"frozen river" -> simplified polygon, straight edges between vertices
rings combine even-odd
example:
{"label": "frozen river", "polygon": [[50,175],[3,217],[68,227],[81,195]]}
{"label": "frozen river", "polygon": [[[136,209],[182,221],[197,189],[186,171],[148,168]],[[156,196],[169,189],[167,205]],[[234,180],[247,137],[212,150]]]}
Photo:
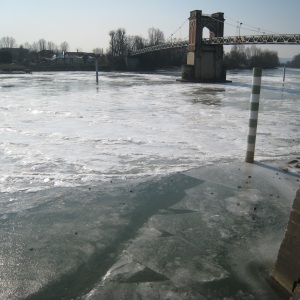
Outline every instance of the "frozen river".
{"label": "frozen river", "polygon": [[[149,214],[140,207],[147,207],[147,203],[138,203],[132,195],[138,181],[153,180],[197,167],[244,161],[246,149],[252,74],[248,71],[228,71],[227,79],[233,82],[225,84],[193,84],[176,82],[180,72],[164,71],[146,74],[130,73],[99,73],[99,85],[95,84],[95,74],[90,72],[77,72],[39,73],[19,75],[0,75],[0,230],[1,234],[0,267],[0,299],[23,299],[69,274],[70,278],[62,281],[71,291],[63,300],[87,293],[93,284],[101,280],[91,264],[105,256],[113,258],[119,246],[132,238],[126,229],[137,210],[143,215],[143,222],[133,222],[136,230],[156,211],[148,207]],[[283,69],[263,71],[257,142],[255,160],[260,161],[289,160],[299,156],[300,86],[300,70],[287,70],[285,84],[282,83]],[[78,292],[72,283],[81,266],[91,278],[77,278],[81,283]],[[50,296],[46,299],[57,299]]]}
{"label": "frozen river", "polygon": [[[55,186],[69,187],[94,182],[167,174],[196,167],[244,159],[247,139],[251,77],[251,71],[230,72],[227,77],[234,82],[230,84],[182,84],[175,81],[179,74],[175,73],[136,74],[118,73],[100,73],[100,83],[96,87],[94,73],[37,73],[30,75],[1,76],[0,89],[0,154],[1,171],[0,180],[0,191],[9,193],[17,191],[34,191]],[[299,149],[299,116],[300,70],[288,71],[284,90],[282,86],[282,70],[264,71],[259,120],[256,160],[262,160],[293,156]]]}

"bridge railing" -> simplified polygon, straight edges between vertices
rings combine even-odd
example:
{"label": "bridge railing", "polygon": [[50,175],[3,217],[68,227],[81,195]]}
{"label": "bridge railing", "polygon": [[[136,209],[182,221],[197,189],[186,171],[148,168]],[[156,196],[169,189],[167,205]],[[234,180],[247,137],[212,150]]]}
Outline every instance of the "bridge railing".
{"label": "bridge railing", "polygon": [[286,34],[282,35],[263,35],[243,36],[239,36],[221,37],[217,37],[210,39],[203,39],[202,42],[204,44],[211,44],[209,45],[216,44],[230,45],[241,44],[300,44],[300,35],[298,34]]}
{"label": "bridge railing", "polygon": [[173,42],[161,44],[156,45],[143,48],[142,49],[129,51],[128,54],[131,56],[139,55],[145,53],[146,53],[163,50],[167,49],[178,48],[184,48],[188,47],[189,42],[187,41],[180,41],[178,42]]}
{"label": "bridge railing", "polygon": [[[300,44],[300,34],[283,34],[281,35],[263,35],[241,36],[218,37],[212,38],[206,38],[202,39],[202,44],[207,45],[227,45],[250,44]],[[137,50],[127,52],[129,56],[133,56],[151,52],[158,51],[175,48],[187,48],[190,42],[187,41],[181,41],[177,42],[173,42],[161,44],[147,47]]]}

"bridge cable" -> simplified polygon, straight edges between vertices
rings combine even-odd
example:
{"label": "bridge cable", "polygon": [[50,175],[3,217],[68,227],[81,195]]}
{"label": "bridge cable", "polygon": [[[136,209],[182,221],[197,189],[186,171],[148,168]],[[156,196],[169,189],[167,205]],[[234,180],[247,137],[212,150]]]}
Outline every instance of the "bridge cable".
{"label": "bridge cable", "polygon": [[[263,31],[264,33],[267,32],[273,34],[279,35],[279,33],[277,32],[271,31],[266,29],[253,26],[246,23],[244,23],[242,24],[255,29],[257,30],[253,30],[245,28],[244,29],[251,31],[255,31],[255,32],[259,31]],[[226,18],[236,22],[240,23],[240,21],[234,19],[227,16],[226,17]]]}
{"label": "bridge cable", "polygon": [[173,35],[177,33],[186,23],[189,19],[190,18],[187,18],[182,25],[175,30],[167,39],[168,40],[172,39]]}
{"label": "bridge cable", "polygon": [[223,23],[227,25],[229,25],[235,27],[236,27],[236,25],[226,22],[219,20],[210,16],[207,17],[211,17],[210,18],[221,23]]}
{"label": "bridge cable", "polygon": [[[210,16],[208,16],[212,19],[221,23],[225,23],[224,24],[232,26],[236,28],[238,26],[230,23],[219,20]],[[250,29],[248,28],[244,28],[245,30],[250,31],[257,32],[257,30]],[[244,23],[243,24],[253,28],[258,28],[256,29],[261,30],[261,28],[253,27],[255,26],[248,25]],[[278,33],[274,33],[276,32],[268,31],[271,33],[276,34],[280,34]],[[228,18],[230,19],[235,21],[234,19]],[[237,21],[237,22],[241,23],[238,21]],[[266,29],[265,31],[267,31]]]}

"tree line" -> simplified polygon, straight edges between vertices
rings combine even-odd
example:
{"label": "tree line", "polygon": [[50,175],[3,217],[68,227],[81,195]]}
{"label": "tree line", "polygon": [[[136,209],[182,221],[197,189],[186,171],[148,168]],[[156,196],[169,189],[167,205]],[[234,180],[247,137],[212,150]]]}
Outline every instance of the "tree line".
{"label": "tree line", "polygon": [[300,68],[300,54],[299,54],[295,56],[294,56],[292,60],[292,61],[287,62],[286,65],[287,67],[294,68]]}
{"label": "tree line", "polygon": [[111,36],[109,49],[106,52],[114,57],[123,56],[129,51],[132,50],[138,50],[144,48],[148,46],[152,46],[164,43],[165,41],[165,37],[163,31],[157,28],[152,27],[148,29],[148,39],[138,35],[126,35],[126,31],[123,27],[116,30],[112,30],[109,32],[110,38]]}
{"label": "tree line", "polygon": [[258,48],[254,45],[246,48],[244,45],[236,45],[232,47],[231,51],[224,56],[224,62],[227,69],[236,69],[249,68],[258,67],[267,69],[268,68],[275,68],[279,66],[279,60],[278,55],[276,51],[264,50]]}
{"label": "tree line", "polygon": [[[135,50],[143,48],[147,46],[158,45],[156,44],[164,43],[165,41],[164,33],[160,29],[154,28],[148,28],[148,39],[142,37],[137,35],[132,36],[132,35],[127,36],[125,29],[121,28],[116,30],[112,30],[109,32],[110,38],[110,45],[106,52],[107,55],[111,55],[113,57],[119,57],[123,56],[130,50]],[[69,44],[65,41],[58,45],[51,41],[47,41],[43,38],[31,44],[27,42],[19,46],[21,48],[27,49],[31,52],[38,52],[47,50],[55,53],[61,51],[69,52]],[[7,37],[0,38],[0,48],[8,49],[17,48],[18,46],[16,40],[12,37]],[[91,51],[96,54],[100,54],[104,55],[102,48],[96,48]],[[81,51],[78,48],[77,51]]]}
{"label": "tree line", "polygon": [[69,50],[69,46],[68,42],[64,41],[59,45],[58,45],[51,41],[47,41],[44,39],[39,39],[38,41],[31,44],[27,42],[23,44],[18,47],[16,40],[12,37],[6,37],[0,38],[0,63],[11,63],[15,61],[22,63],[28,62],[28,60],[35,60],[40,61],[39,53],[43,52],[48,51],[53,54],[62,51],[66,52]]}
{"label": "tree line", "polygon": [[[125,29],[121,28],[109,31],[110,40],[109,47],[104,54],[102,48],[95,48],[92,52],[101,57],[103,63],[111,67],[119,69],[125,68],[125,57],[129,51],[142,49],[148,46],[152,46],[164,43],[166,40],[163,31],[157,28],[152,27],[148,29],[148,38],[137,35],[127,35]],[[224,64],[227,69],[234,69],[258,67],[265,68],[274,68],[279,66],[279,59],[276,51],[264,50],[258,48],[254,45],[250,47],[246,47],[243,45],[237,45],[232,47],[231,52],[224,54]],[[31,44],[27,42],[19,46],[18,56],[14,54],[14,58],[17,56],[17,61],[22,62],[28,57],[37,57],[41,51],[49,51],[53,53],[64,52],[68,52],[70,47],[68,42],[64,41],[58,45],[51,41],[47,41],[44,39],[39,39],[38,41]],[[185,63],[186,55],[185,51],[178,49],[174,49],[168,54],[160,52],[146,54],[140,58],[145,68],[153,68],[168,65],[174,65],[178,66]],[[13,37],[2,37],[0,40],[0,50],[16,49],[18,45],[16,41]],[[12,63],[12,51],[0,51],[0,63]],[[289,67],[300,68],[300,54],[297,54],[291,61],[286,64]]]}
{"label": "tree line", "polygon": [[[63,51],[67,51],[69,50],[69,46],[68,42],[64,41],[59,45],[58,45],[51,41],[47,41],[44,39],[39,39],[38,41],[31,44],[27,42],[26,42],[18,47],[22,48],[27,49],[31,52],[37,52],[45,50],[49,50],[54,52]],[[12,37],[7,37],[9,36],[5,37],[0,38],[0,48],[17,48],[18,46],[16,40]]]}
{"label": "tree line", "polygon": [[[125,68],[125,57],[128,52],[138,50],[143,48],[157,45],[162,44],[166,42],[164,32],[157,28],[152,27],[148,29],[148,37],[144,38],[143,36],[135,35],[126,35],[126,30],[122,28],[116,29],[109,32],[110,37],[110,41],[109,48],[106,53],[106,59],[114,68],[121,69]],[[186,51],[182,49],[174,49],[167,52],[156,52],[144,54],[140,57],[141,68],[149,70],[161,67],[180,66],[186,62]],[[176,42],[176,38],[172,41]]]}
{"label": "tree line", "polygon": [[[105,53],[104,53],[102,48],[96,48],[91,51],[100,56],[102,62],[110,67],[118,69],[125,69],[125,57],[129,51],[136,50],[149,46],[157,45],[165,42],[165,35],[160,29],[152,27],[148,29],[148,36],[147,38],[137,35],[127,35],[125,29],[121,28],[116,29],[109,32],[110,39],[109,46]],[[4,37],[0,39],[0,50],[0,62],[12,62],[13,59],[23,63],[27,52],[27,59],[40,61],[39,57],[41,53],[45,53],[47,51],[54,54],[60,52],[65,52],[69,51],[69,44],[65,41],[58,45],[51,41],[47,41],[44,39],[39,39],[38,41],[31,44],[27,42],[19,46],[17,55],[16,52],[18,46],[16,40],[12,37]],[[164,56],[157,53],[156,54],[148,55],[147,59],[150,60],[147,65],[156,66],[158,61],[163,65]],[[177,56],[178,61],[178,56],[182,57],[182,51],[180,51],[167,58],[169,59]]]}

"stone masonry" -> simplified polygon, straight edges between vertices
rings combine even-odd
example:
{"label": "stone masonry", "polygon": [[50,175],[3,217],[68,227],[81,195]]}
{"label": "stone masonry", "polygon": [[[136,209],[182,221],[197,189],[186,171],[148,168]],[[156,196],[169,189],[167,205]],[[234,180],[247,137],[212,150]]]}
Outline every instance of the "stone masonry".
{"label": "stone masonry", "polygon": [[295,198],[287,227],[284,238],[280,247],[276,264],[274,269],[272,273],[272,278],[291,294],[298,300],[300,296],[300,186]]}

